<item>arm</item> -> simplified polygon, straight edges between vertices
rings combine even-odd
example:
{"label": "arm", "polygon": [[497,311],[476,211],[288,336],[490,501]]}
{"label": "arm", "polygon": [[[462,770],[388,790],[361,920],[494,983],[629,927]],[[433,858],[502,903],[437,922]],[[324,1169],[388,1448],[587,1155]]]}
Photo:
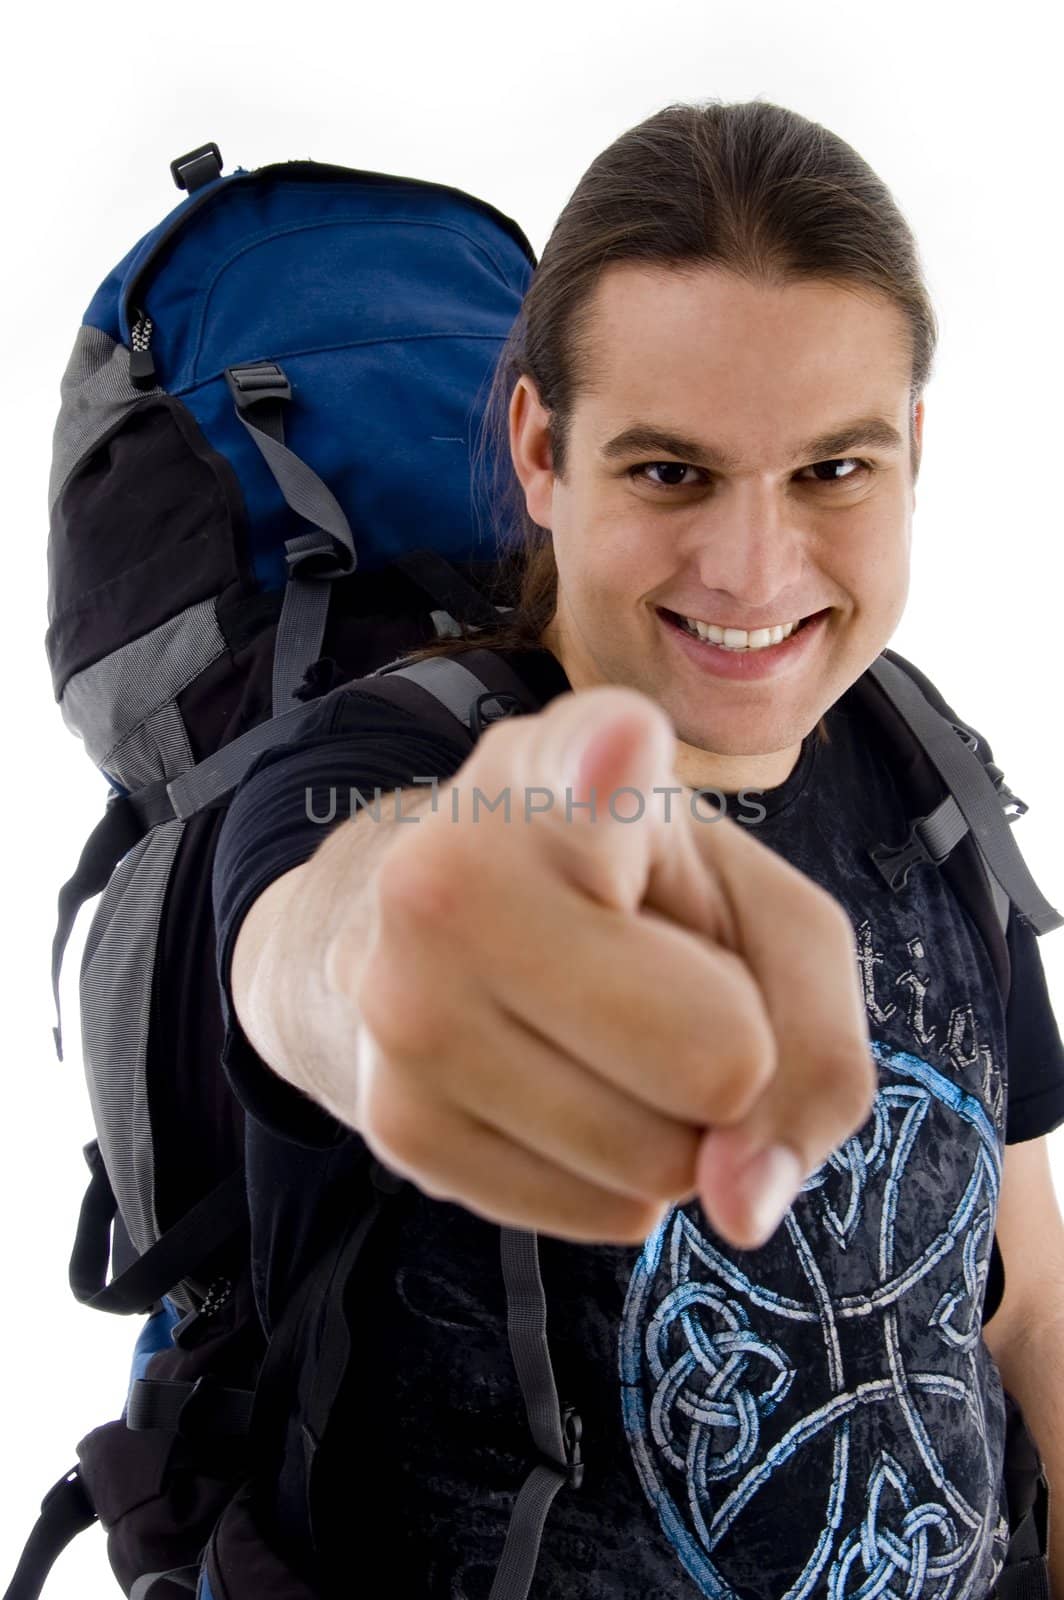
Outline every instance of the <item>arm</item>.
{"label": "arm", "polygon": [[[278,1075],[339,1117],[333,1080],[336,1036],[353,1039],[359,1022],[352,1006],[324,983],[328,953],[343,916],[346,960],[359,960],[352,938],[368,949],[372,927],[375,873],[395,843],[420,823],[417,815],[433,801],[431,788],[403,789],[400,804],[376,820],[371,812],[361,811],[337,827],[306,862],[275,879],[252,904],[243,919],[232,952],[231,989],[236,1016],[253,1048]],[[348,1088],[342,1120],[350,1125],[350,1092]],[[356,1068],[352,1051],[349,1070]]]}
{"label": "arm", "polygon": [[1002,1303],[984,1330],[984,1340],[1001,1374],[1003,1385],[1017,1400],[1042,1456],[1050,1489],[1050,1584],[1054,1600],[1064,1600],[1064,1230],[1049,1163],[1047,1137],[1007,1146],[997,1220],[997,1234],[1005,1271],[1005,1290]]}

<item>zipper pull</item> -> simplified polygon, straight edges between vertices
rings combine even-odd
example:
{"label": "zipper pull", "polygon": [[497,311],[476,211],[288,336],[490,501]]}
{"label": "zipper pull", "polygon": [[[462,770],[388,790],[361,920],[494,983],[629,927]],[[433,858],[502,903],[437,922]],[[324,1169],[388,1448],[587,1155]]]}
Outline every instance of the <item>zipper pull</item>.
{"label": "zipper pull", "polygon": [[233,1294],[233,1283],[228,1277],[220,1277],[210,1284],[199,1307],[185,1315],[171,1331],[171,1341],[177,1347],[183,1349],[196,1349],[211,1332],[210,1321],[227,1305]]}
{"label": "zipper pull", "polygon": [[156,370],[150,347],[153,330],[152,320],[145,312],[139,311],[135,313],[136,319],[131,329],[131,346],[129,372],[131,384],[140,389],[149,389],[156,386]]}

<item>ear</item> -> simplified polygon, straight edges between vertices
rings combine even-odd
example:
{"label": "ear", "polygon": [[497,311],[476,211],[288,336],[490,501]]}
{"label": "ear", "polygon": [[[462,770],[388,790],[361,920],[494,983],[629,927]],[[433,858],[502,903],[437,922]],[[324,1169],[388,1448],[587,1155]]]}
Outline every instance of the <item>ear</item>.
{"label": "ear", "polygon": [[509,438],[511,455],[515,471],[523,490],[528,514],[537,525],[549,530],[552,526],[552,503],[554,478],[548,430],[550,414],[541,404],[536,386],[530,377],[522,375],[515,386],[509,406]]}
{"label": "ear", "polygon": [[[922,397],[913,408],[913,434],[915,457],[918,463],[922,461],[923,435],[923,429],[925,406]],[[916,490],[914,482],[912,489],[912,505],[915,510],[916,504]]]}

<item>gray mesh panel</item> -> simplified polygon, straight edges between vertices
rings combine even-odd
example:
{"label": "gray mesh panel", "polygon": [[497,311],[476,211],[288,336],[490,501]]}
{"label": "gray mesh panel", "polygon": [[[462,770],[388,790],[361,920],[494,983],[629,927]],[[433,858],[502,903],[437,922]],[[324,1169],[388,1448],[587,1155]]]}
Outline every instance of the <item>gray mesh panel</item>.
{"label": "gray mesh panel", "polygon": [[[154,1165],[145,1076],[145,1060],[157,935],[164,893],[185,823],[175,821],[156,828],[120,861],[101,899],[87,935],[80,976],[82,1043],[88,1089],[103,1159],[132,1242],[141,1253],[159,1238],[154,1202]],[[180,1290],[173,1296],[184,1309],[192,1309],[192,1298]]]}
{"label": "gray mesh panel", "polygon": [[128,410],[151,394],[164,393],[158,386],[153,390],[137,390],[129,380],[129,350],[95,327],[81,326],[60,387],[61,402],[53,437],[53,452],[48,495],[49,512],[54,505],[68,477],[81,459]]}
{"label": "gray mesh panel", "polygon": [[183,721],[175,703],[171,701],[138,727],[113,750],[103,765],[124,787],[132,789],[148,784],[161,776],[169,779],[188,770],[192,763],[192,756]]}
{"label": "gray mesh panel", "polygon": [[[145,742],[128,746],[137,750],[138,775],[128,780],[115,764],[130,737],[148,723],[212,662],[227,649],[216,619],[213,602],[208,600],[195,605],[73,676],[64,689],[60,706],[67,725],[82,738],[93,761],[128,787],[163,776],[175,776],[172,770],[163,771],[166,755],[155,769],[144,773],[142,760]],[[172,743],[167,747],[170,762],[180,758]]]}

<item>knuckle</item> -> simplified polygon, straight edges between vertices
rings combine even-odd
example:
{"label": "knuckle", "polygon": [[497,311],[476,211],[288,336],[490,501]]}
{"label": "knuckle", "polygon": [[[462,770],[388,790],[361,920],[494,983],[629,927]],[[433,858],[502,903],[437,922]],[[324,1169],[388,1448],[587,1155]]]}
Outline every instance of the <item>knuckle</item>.
{"label": "knuckle", "polygon": [[390,853],[381,864],[376,874],[376,900],[382,927],[397,923],[405,927],[415,924],[426,931],[451,929],[459,918],[466,897],[461,874],[455,868],[453,857],[438,851],[431,852],[411,847]]}
{"label": "knuckle", "polygon": [[853,928],[849,915],[843,906],[828,890],[810,880],[808,886],[811,893],[810,914],[814,916],[822,936],[835,942],[841,950],[855,954],[856,950]]}
{"label": "knuckle", "polygon": [[379,1081],[376,1085],[367,1087],[361,1113],[361,1131],[378,1156],[416,1171],[436,1147],[429,1116],[407,1098],[396,1093],[392,1085]]}
{"label": "knuckle", "polygon": [[635,1245],[642,1245],[650,1234],[658,1227],[667,1208],[658,1202],[639,1199],[612,1203],[600,1219],[600,1230],[606,1242]]}
{"label": "knuckle", "polygon": [[447,1022],[441,1015],[438,1000],[406,963],[392,961],[378,952],[367,962],[360,985],[358,1005],[360,1018],[386,1055],[398,1059],[425,1059],[438,1053],[441,1039],[446,1037]]}
{"label": "knuckle", "polygon": [[552,1232],[571,1241],[602,1244],[641,1245],[658,1224],[668,1207],[661,1202],[639,1197],[627,1196],[597,1188],[590,1192],[584,1183],[570,1190],[556,1190],[549,1199],[542,1194],[530,1195],[523,1209],[536,1229]]}
{"label": "knuckle", "polygon": [[750,1058],[734,1059],[721,1063],[714,1076],[711,1089],[708,1121],[731,1123],[743,1120],[761,1094],[771,1074],[771,1070],[767,1063]]}
{"label": "knuckle", "polygon": [[[638,1203],[659,1205],[693,1189],[698,1137],[689,1129],[663,1127],[651,1136],[628,1141],[622,1151],[623,1167],[617,1159],[621,1141],[613,1141],[609,1153],[614,1182],[622,1183]],[[596,1145],[602,1150],[601,1128],[589,1141],[589,1149]],[[602,1172],[608,1170],[604,1159],[600,1164]]]}
{"label": "knuckle", "polygon": [[855,1126],[861,1126],[873,1112],[878,1091],[878,1074],[870,1057],[866,1055],[857,1059],[859,1063],[849,1076],[850,1090],[852,1098],[850,1112],[854,1120]]}
{"label": "knuckle", "polygon": [[706,1121],[736,1122],[743,1119],[757,1100],[762,1096],[775,1076],[777,1057],[772,1037],[763,1020],[745,1010],[729,1013],[727,1030],[721,1030],[721,1036],[702,1045],[693,1063],[694,1081],[705,1085],[700,1109]]}
{"label": "knuckle", "polygon": [[695,1185],[696,1142],[694,1136],[689,1135],[682,1138],[671,1139],[662,1147],[656,1148],[649,1160],[645,1160],[635,1179],[639,1199],[659,1205],[665,1202],[674,1203],[678,1197],[689,1194]]}
{"label": "knuckle", "polygon": [[854,1051],[831,1058],[820,1058],[812,1075],[812,1082],[807,1085],[808,1103],[820,1105],[846,1138],[863,1125],[873,1110],[877,1085],[876,1073],[869,1059],[863,1059]]}

